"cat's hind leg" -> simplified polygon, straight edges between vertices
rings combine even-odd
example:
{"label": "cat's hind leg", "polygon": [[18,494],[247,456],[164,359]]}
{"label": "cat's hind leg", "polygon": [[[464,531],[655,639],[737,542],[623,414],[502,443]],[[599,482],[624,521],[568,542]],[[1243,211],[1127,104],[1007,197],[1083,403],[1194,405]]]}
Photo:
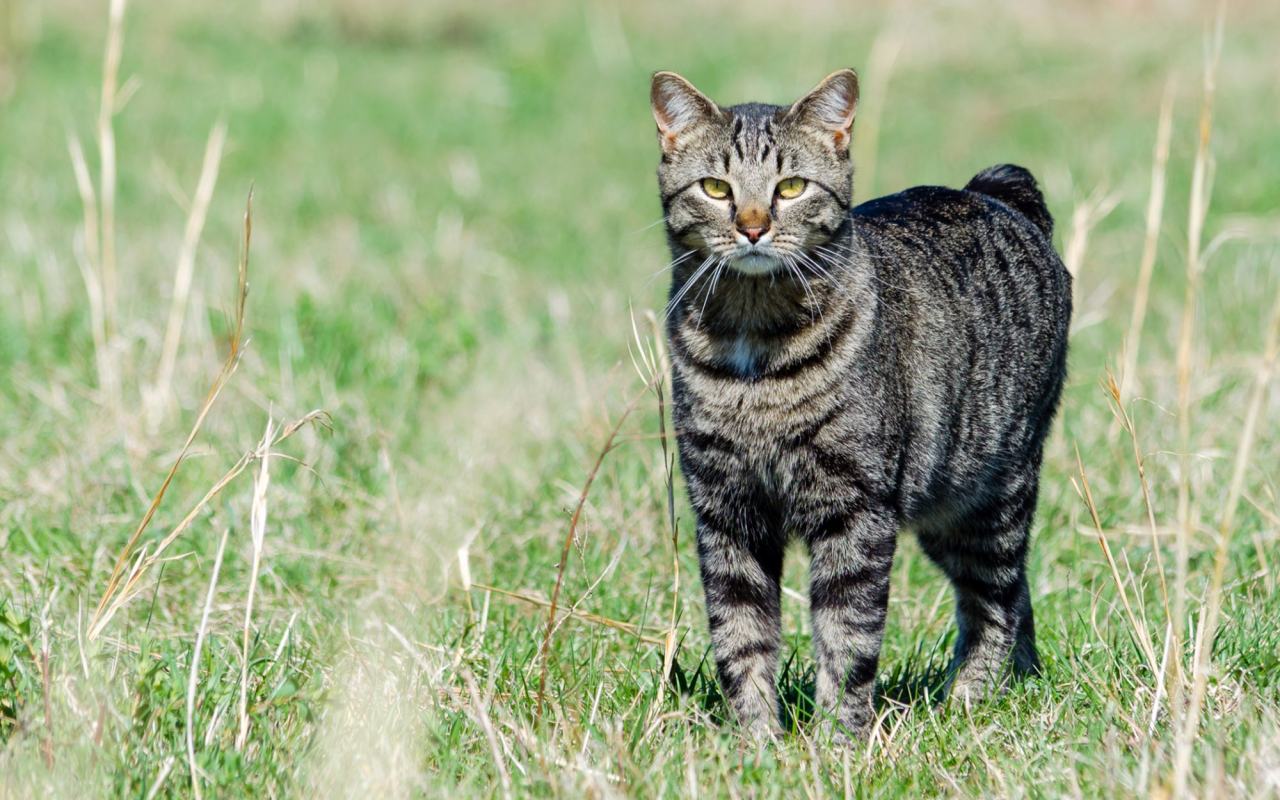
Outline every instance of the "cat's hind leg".
{"label": "cat's hind leg", "polygon": [[916,535],[925,553],[950,577],[955,593],[958,634],[949,684],[949,695],[963,700],[976,700],[999,686],[1006,679],[1039,672],[1033,617],[1025,566],[1030,530],[1035,508],[1037,481],[1030,477],[1009,494],[942,528],[918,530]]}

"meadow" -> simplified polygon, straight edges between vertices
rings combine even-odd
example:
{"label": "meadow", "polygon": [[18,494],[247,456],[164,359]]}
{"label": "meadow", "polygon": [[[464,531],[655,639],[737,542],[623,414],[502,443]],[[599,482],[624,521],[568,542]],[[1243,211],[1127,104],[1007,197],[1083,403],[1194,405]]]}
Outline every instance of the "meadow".
{"label": "meadow", "polygon": [[[1280,796],[1280,386],[1280,6],[1259,0],[1219,7],[1181,2],[810,4],[784,12],[767,2],[656,4],[376,1],[178,3],[0,0],[0,797],[552,797]],[[858,199],[928,182],[958,186],[990,163],[1019,162],[1038,175],[1057,222],[1056,244],[1076,277],[1069,383],[1047,453],[1029,570],[1045,673],[971,709],[936,698],[954,634],[947,584],[907,536],[894,568],[875,734],[859,749],[837,749],[814,733],[804,552],[789,552],[784,603],[787,738],[769,747],[746,742],[727,722],[712,670],[688,506],[670,448],[659,320],[668,290],[647,79],[654,69],[677,69],[722,102],[791,100],[842,65],[861,71],[863,100],[853,134]]]}

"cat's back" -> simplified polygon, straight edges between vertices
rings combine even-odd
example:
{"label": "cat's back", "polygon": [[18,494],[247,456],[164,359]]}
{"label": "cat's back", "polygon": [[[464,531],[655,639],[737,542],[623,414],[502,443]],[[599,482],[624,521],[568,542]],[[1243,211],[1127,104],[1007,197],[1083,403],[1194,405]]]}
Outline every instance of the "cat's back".
{"label": "cat's back", "polygon": [[1043,345],[1064,343],[1071,312],[1071,278],[1052,245],[1052,220],[1032,176],[1021,168],[1005,165],[982,171],[963,189],[924,185],[866,202],[851,210],[851,219],[865,267],[873,272],[889,305],[922,321],[971,329],[974,333],[1003,331],[1041,334]]}
{"label": "cat's back", "polygon": [[914,442],[903,487],[908,498],[954,496],[998,478],[1003,465],[1020,463],[1039,448],[1065,379],[1067,339],[1071,310],[1071,279],[1051,242],[1052,220],[1029,172],[1005,165],[981,172],[964,190],[925,185],[867,202],[850,212],[862,268],[869,272],[877,285],[881,324],[895,346],[896,362],[906,392]]}
{"label": "cat's back", "polygon": [[1052,246],[1053,221],[1034,178],[1024,168],[1005,164],[979,172],[962,190],[941,186],[918,186],[862,203],[849,212],[857,236],[868,256],[889,271],[924,272],[941,270],[962,283],[969,276],[988,268],[1014,267],[1019,271],[1034,271],[1052,280],[1042,288],[1054,293],[1070,293],[1070,277]]}

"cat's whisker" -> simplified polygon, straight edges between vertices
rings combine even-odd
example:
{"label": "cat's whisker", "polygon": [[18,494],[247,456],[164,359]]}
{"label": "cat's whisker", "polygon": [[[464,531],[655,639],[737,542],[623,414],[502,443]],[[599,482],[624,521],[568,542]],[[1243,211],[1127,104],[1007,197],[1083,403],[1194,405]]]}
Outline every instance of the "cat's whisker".
{"label": "cat's whisker", "polygon": [[681,263],[697,254],[697,250],[690,250],[683,255],[675,259],[660,269],[651,274],[644,285],[647,287],[655,280],[664,273],[671,271]]}
{"label": "cat's whisker", "polygon": [[[832,254],[824,251],[823,246],[815,247],[812,252],[828,265],[848,271],[851,267],[848,261],[840,257],[832,258]],[[882,286],[909,294],[913,294],[913,290],[888,281],[874,273],[867,273],[867,277]]]}
{"label": "cat's whisker", "polygon": [[671,313],[678,304],[680,300],[696,280],[710,260],[712,256],[708,256],[699,267],[695,269],[680,287],[679,289],[674,290],[669,300],[664,314],[669,317]]}
{"label": "cat's whisker", "polygon": [[822,315],[821,308],[809,282],[805,277],[793,258],[787,254],[782,254],[784,264],[790,273],[796,277],[805,293],[807,301],[806,305],[809,313],[811,325],[815,321],[814,310],[817,309],[820,319]]}
{"label": "cat's whisker", "polygon": [[720,258],[712,272],[699,314],[699,323],[702,324],[705,319],[706,308],[709,300],[715,292],[722,271],[725,265],[728,261],[728,256]]}
{"label": "cat's whisker", "polygon": [[833,274],[827,269],[802,251],[796,251],[795,256],[799,262],[813,270],[816,274],[835,285],[835,288],[840,288]]}
{"label": "cat's whisker", "polygon": [[669,215],[660,218],[654,222],[630,232],[629,235],[636,236],[657,226],[668,222],[670,218]]}
{"label": "cat's whisker", "polygon": [[865,248],[855,247],[851,242],[832,240],[814,247],[814,251],[825,248],[835,255],[845,258],[863,260],[881,263],[890,263],[893,259],[867,252]]}
{"label": "cat's whisker", "polygon": [[[812,253],[800,254],[801,258],[813,269],[825,278],[833,289],[841,296],[847,298],[851,297],[853,293],[849,278],[851,268],[849,263],[844,260],[831,260],[815,249]],[[872,278],[877,279],[873,274]]]}
{"label": "cat's whisker", "polygon": [[847,299],[852,296],[851,288],[840,280],[829,270],[824,267],[804,252],[794,253],[801,264],[809,267],[815,274],[824,279],[831,290],[841,297]]}
{"label": "cat's whisker", "polygon": [[685,282],[677,294],[675,294],[669,302],[664,315],[664,319],[669,319],[671,315],[678,306],[680,302],[692,287],[696,284],[699,279],[708,269],[715,257],[714,253],[707,257],[693,274]]}
{"label": "cat's whisker", "polygon": [[701,324],[702,317],[705,312],[705,305],[710,296],[711,289],[713,285],[715,276],[721,260],[717,259],[716,263],[710,267],[710,274],[704,282],[701,289],[696,293],[692,299],[692,304],[697,304],[701,298],[702,304],[702,311],[699,312],[699,324]]}

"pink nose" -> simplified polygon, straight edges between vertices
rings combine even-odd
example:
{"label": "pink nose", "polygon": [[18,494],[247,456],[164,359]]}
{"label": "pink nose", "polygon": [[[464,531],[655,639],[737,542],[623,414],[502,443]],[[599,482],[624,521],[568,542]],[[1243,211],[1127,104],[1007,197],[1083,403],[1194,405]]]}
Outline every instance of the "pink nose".
{"label": "pink nose", "polygon": [[765,227],[745,227],[738,230],[753,244],[757,243],[763,234],[769,229]]}

